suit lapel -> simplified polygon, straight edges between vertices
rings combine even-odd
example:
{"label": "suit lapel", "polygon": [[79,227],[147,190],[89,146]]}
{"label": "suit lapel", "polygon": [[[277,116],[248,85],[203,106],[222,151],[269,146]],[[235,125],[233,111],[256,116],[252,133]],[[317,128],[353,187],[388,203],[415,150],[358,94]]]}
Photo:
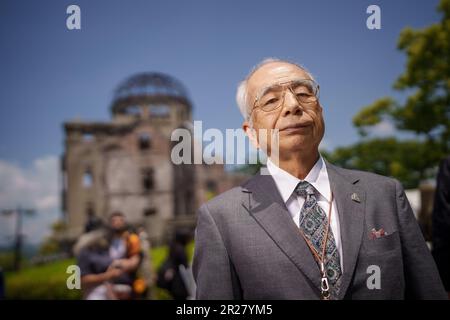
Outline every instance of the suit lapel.
{"label": "suit lapel", "polygon": [[281,197],[273,179],[271,175],[257,175],[248,181],[243,187],[243,191],[248,194],[248,199],[243,202],[243,206],[272,239],[280,249],[313,284],[318,290],[320,287],[320,274],[319,269],[308,247],[291,217]]}
{"label": "suit lapel", "polygon": [[[351,177],[343,170],[330,164],[326,161],[327,170],[330,182],[331,189],[334,194],[339,218],[341,238],[342,244],[344,273],[342,277],[339,298],[343,299],[353,276],[362,239],[364,222],[365,206],[365,191],[355,184],[360,180]],[[351,196],[355,194],[358,196]]]}
{"label": "suit lapel", "polygon": [[[320,274],[319,269],[308,247],[291,217],[279,193],[272,176],[268,175],[257,175],[242,186],[244,192],[248,194],[248,198],[243,202],[243,206],[272,239],[280,249],[313,284],[319,291],[320,287]],[[339,298],[343,299],[353,276],[362,239],[364,222],[365,206],[365,191],[357,185],[358,179],[351,176],[345,171],[325,161],[331,188],[335,198],[339,219],[343,255],[344,273],[343,272]],[[356,194],[358,199],[352,199],[352,194]]]}

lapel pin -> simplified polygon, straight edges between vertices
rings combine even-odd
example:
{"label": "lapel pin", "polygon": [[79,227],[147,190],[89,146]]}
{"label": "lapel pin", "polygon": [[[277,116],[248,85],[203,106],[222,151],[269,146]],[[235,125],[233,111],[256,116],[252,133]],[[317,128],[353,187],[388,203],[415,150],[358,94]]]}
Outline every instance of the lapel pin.
{"label": "lapel pin", "polygon": [[358,195],[356,193],[352,193],[351,198],[352,200],[359,203],[361,202]]}

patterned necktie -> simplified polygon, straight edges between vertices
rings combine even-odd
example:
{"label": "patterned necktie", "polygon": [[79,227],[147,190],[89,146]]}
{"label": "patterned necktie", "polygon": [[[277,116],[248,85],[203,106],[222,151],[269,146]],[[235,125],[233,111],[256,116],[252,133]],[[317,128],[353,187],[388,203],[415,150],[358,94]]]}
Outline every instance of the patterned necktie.
{"label": "patterned necktie", "polygon": [[[319,257],[322,258],[323,244],[328,221],[327,215],[319,205],[316,198],[316,190],[308,181],[300,181],[295,190],[298,196],[304,197],[305,201],[300,213],[300,221],[299,225],[301,230],[312,246],[311,250],[314,250]],[[342,273],[340,265],[340,259],[333,234],[331,228],[330,228],[326,245],[325,260],[325,268],[330,286],[331,297],[336,298],[339,291]]]}

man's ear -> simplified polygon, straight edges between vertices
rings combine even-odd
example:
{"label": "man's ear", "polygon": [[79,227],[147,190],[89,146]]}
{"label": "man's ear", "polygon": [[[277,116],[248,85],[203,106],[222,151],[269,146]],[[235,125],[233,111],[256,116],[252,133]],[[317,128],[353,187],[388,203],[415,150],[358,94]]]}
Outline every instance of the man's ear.
{"label": "man's ear", "polygon": [[256,130],[252,127],[248,121],[244,121],[242,128],[248,137],[254,147],[257,149],[259,148],[258,136]]}

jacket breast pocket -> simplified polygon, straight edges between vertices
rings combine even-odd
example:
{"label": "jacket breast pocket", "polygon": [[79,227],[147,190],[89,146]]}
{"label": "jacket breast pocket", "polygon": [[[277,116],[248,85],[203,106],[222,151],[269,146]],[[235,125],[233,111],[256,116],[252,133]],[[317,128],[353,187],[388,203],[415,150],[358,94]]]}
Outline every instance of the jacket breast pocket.
{"label": "jacket breast pocket", "polygon": [[399,232],[395,231],[385,236],[378,238],[371,239],[367,239],[365,243],[365,246],[368,252],[368,253],[372,253],[381,254],[385,252],[389,252],[393,250],[398,247],[400,243]]}

